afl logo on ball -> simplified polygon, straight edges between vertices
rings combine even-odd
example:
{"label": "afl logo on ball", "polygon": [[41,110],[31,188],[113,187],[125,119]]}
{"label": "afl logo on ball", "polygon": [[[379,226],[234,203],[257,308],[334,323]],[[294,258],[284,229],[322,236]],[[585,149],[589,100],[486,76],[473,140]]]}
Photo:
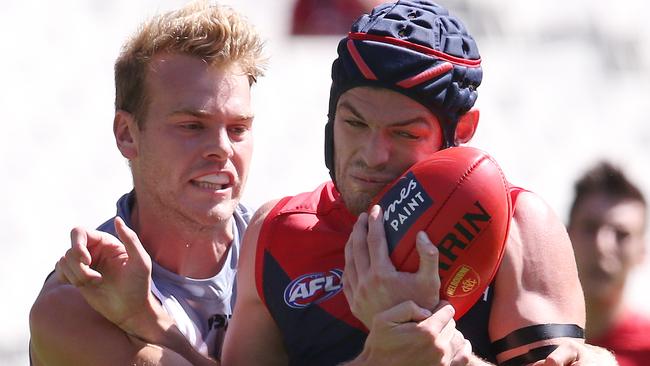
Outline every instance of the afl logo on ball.
{"label": "afl logo on ball", "polygon": [[332,297],[341,291],[342,287],[341,279],[342,277],[342,270],[338,269],[333,269],[327,272],[312,273],[303,275],[295,279],[285,288],[284,295],[284,301],[290,308],[301,309],[311,305],[320,303]]}

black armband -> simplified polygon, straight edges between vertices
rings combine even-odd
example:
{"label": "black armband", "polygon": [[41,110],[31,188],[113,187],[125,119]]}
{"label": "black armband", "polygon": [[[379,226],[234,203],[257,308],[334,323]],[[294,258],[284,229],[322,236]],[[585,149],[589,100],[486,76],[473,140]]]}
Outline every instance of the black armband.
{"label": "black armband", "polygon": [[518,329],[512,332],[506,336],[492,343],[492,348],[495,354],[499,354],[508,350],[539,341],[563,337],[580,338],[584,339],[584,329],[577,325],[573,324],[537,324]]}

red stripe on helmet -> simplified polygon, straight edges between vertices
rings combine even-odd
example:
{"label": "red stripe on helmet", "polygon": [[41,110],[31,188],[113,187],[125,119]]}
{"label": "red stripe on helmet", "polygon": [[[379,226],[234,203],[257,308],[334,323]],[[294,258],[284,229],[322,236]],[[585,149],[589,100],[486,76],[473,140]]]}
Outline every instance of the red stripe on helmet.
{"label": "red stripe on helmet", "polygon": [[424,46],[403,40],[391,37],[375,35],[357,32],[353,33],[352,32],[347,35],[350,40],[365,40],[374,41],[396,45],[429,55],[434,56],[442,60],[450,62],[452,64],[474,68],[479,67],[481,63],[481,59],[466,59],[447,54],[443,52]]}
{"label": "red stripe on helmet", "polygon": [[416,75],[403,80],[396,83],[396,85],[407,89],[443,74],[448,72],[453,69],[453,65],[448,62],[444,62],[444,63],[434,67],[428,69]]}
{"label": "red stripe on helmet", "polygon": [[378,80],[377,76],[376,76],[365,62],[360,54],[357,49],[352,39],[347,40],[347,47],[349,52],[357,66],[365,78],[371,80]]}

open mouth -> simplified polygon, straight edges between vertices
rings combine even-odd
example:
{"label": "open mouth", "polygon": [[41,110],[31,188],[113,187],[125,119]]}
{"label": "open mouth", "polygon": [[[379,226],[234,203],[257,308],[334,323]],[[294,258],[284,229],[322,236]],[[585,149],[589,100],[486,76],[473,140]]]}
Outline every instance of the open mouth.
{"label": "open mouth", "polygon": [[204,189],[212,190],[214,191],[227,189],[232,187],[231,179],[229,175],[225,173],[220,173],[218,174],[210,174],[195,178],[190,182],[195,186]]}

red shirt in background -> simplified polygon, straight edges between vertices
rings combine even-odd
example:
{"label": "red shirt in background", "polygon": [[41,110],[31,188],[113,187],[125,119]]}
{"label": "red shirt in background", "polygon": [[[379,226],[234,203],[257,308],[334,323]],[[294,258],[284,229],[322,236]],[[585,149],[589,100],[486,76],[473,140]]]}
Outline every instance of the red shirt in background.
{"label": "red shirt in background", "polygon": [[632,312],[627,312],[618,323],[613,326],[606,334],[598,338],[589,340],[588,343],[606,348],[613,352],[620,366],[645,366],[650,365],[650,317]]}
{"label": "red shirt in background", "polygon": [[350,29],[350,25],[358,18],[368,10],[364,6],[361,1],[353,0],[297,0],[294,8],[291,33],[294,35],[346,35]]}

